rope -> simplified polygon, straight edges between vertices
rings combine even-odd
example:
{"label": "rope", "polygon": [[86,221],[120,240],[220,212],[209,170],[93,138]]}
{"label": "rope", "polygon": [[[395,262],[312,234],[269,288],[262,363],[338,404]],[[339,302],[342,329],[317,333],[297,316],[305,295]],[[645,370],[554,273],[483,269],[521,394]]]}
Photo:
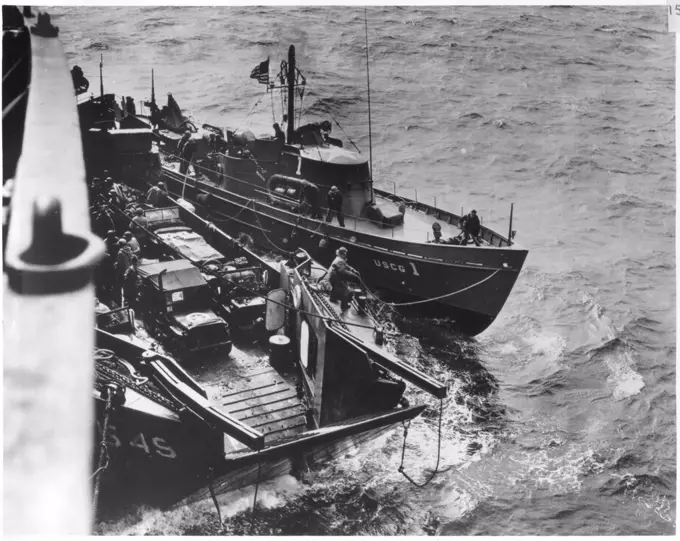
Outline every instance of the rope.
{"label": "rope", "polygon": [[[210,218],[210,221],[220,223],[224,223],[235,220],[250,204],[252,201],[252,199],[248,199],[246,203],[235,215],[224,220],[220,220],[216,219],[211,215],[213,214],[208,213],[208,217]],[[219,214],[224,216],[223,212]]]}
{"label": "rope", "polygon": [[28,87],[22,92],[6,106],[3,110],[3,119],[13,110],[23,97],[27,95],[29,89]]}
{"label": "rope", "polygon": [[93,497],[93,517],[97,517],[101,477],[101,472],[109,466],[109,457],[107,443],[110,415],[113,409],[113,405],[114,385],[109,385],[108,388],[109,389],[107,397],[102,435],[102,439],[100,445],[104,452],[100,452],[98,468],[93,475],[96,476]]}
{"label": "rope", "polygon": [[208,486],[211,497],[213,502],[215,506],[218,519],[220,526],[220,533],[224,533],[224,526],[221,515],[221,510],[217,499],[214,490],[213,486],[214,474],[213,476],[214,471],[211,466],[209,469],[209,482]]}
{"label": "rope", "polygon": [[404,423],[404,438],[401,459],[401,463],[398,470],[410,483],[419,488],[423,488],[429,484],[434,478],[438,472],[441,454],[442,429],[443,403],[443,399],[440,399],[440,410],[438,428],[438,437],[437,460],[435,468],[430,477],[425,482],[420,484],[412,479],[404,470],[404,462],[407,438],[410,421],[408,423]]}
{"label": "rope", "polygon": [[233,131],[234,135],[240,128],[242,124],[243,125],[253,111],[266,95],[266,91],[255,103],[251,108],[246,115],[244,119]]}
{"label": "rope", "polygon": [[254,214],[261,232],[262,232],[267,241],[277,250],[284,253],[289,254],[287,255],[293,254],[293,251],[283,249],[274,243],[268,236],[260,221],[257,211]]}
{"label": "rope", "polygon": [[316,314],[299,309],[285,303],[280,303],[242,285],[243,284],[234,284],[234,285],[255,295],[268,300],[268,302],[282,306],[294,312],[317,318],[321,320],[334,322],[357,327],[371,329],[375,329],[375,326],[366,325],[355,323],[341,321],[336,317],[329,317]]}
{"label": "rope", "polygon": [[[258,460],[258,468],[257,481],[255,487],[254,497],[251,515],[251,522],[250,535],[252,535],[254,530],[255,521],[255,517],[257,498],[260,481],[261,469],[261,462],[262,461]],[[261,453],[258,451],[258,455]]]}
{"label": "rope", "polygon": [[377,301],[388,306],[396,307],[416,305],[436,301],[445,298],[453,296],[478,286],[494,277],[494,276],[502,270],[497,268],[492,274],[477,282],[471,285],[456,291],[431,298],[423,299],[416,301],[400,303],[392,303],[383,301],[376,296],[366,285],[361,278],[359,278],[366,289]]}
{"label": "rope", "polygon": [[329,114],[333,120],[347,138],[352,145],[356,149],[359,154],[361,154],[361,152],[357,146],[351,138],[345,131],[334,116],[330,112]]}

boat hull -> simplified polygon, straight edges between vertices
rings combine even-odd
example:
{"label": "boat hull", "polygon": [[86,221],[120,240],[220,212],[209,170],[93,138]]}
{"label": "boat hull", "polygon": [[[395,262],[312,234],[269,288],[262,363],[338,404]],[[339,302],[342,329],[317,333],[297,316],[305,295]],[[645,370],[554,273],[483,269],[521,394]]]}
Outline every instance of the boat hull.
{"label": "boat hull", "polygon": [[[223,494],[290,474],[297,474],[309,468],[326,464],[351,452],[360,451],[362,446],[390,430],[402,421],[413,419],[422,412],[425,406],[416,406],[379,415],[368,416],[363,420],[354,420],[306,434],[282,444],[267,448],[259,453],[251,451],[224,456],[223,451],[223,434],[195,422],[164,416],[143,414],[128,408],[121,408],[111,416],[109,423],[108,451],[110,458],[109,465],[101,474],[99,509],[99,520],[110,520],[141,505],[159,508],[177,507],[210,497],[210,483],[216,494]],[[97,443],[101,439],[104,405],[103,400],[97,400]]]}
{"label": "boat hull", "polygon": [[[182,177],[164,168],[164,179],[170,192],[193,202],[199,214],[233,236],[243,233],[250,235],[259,247],[275,251],[291,251],[301,247],[322,264],[329,265],[335,256],[335,250],[341,246],[349,247],[349,263],[359,270],[366,285],[385,300],[406,305],[399,307],[403,313],[446,319],[455,330],[471,336],[481,333],[492,324],[508,298],[526,258],[527,251],[517,247],[477,247],[419,243],[371,235],[319,221],[225,190],[206,182],[191,179],[185,184]],[[200,193],[211,195],[202,204],[196,197]]]}

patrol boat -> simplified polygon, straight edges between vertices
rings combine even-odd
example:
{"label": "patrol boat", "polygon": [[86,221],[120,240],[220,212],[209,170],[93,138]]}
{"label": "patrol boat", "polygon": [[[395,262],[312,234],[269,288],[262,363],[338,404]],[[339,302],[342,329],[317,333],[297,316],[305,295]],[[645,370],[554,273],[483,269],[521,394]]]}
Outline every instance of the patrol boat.
{"label": "patrol boat", "polygon": [[[171,193],[191,201],[201,215],[220,220],[220,226],[235,236],[246,232],[262,248],[286,253],[294,246],[301,246],[323,264],[329,264],[340,245],[349,247],[352,265],[359,270],[365,283],[380,297],[393,302],[404,312],[446,319],[458,330],[469,335],[479,334],[493,322],[505,303],[522,268],[528,252],[514,241],[511,207],[509,231],[505,235],[485,226],[481,227],[480,246],[458,244],[460,215],[400,194],[386,192],[374,186],[369,159],[359,152],[345,147],[342,141],[329,136],[327,125],[313,123],[297,127],[295,122],[306,82],[296,65],[295,49],[291,45],[288,58],[273,83],[267,83],[275,106],[274,92],[283,92],[287,100],[287,137],[257,137],[248,131],[236,133],[207,124],[198,127],[183,114],[172,96],[160,114],[152,89],[151,116],[127,115],[118,124],[131,131],[158,124],[162,177]],[[334,185],[342,191],[345,226],[312,217],[305,212],[304,186],[308,182],[319,188],[318,199],[323,207],[329,189]],[[174,154],[180,134],[186,130],[191,131],[196,148],[190,163],[183,164],[194,176],[180,174],[182,164]],[[99,136],[112,137],[116,130],[110,130]],[[104,168],[101,155],[93,164]],[[146,176],[149,183],[156,180],[156,174]],[[441,234],[441,241],[435,241],[435,231]],[[115,167],[114,158],[110,157],[109,167]]]}

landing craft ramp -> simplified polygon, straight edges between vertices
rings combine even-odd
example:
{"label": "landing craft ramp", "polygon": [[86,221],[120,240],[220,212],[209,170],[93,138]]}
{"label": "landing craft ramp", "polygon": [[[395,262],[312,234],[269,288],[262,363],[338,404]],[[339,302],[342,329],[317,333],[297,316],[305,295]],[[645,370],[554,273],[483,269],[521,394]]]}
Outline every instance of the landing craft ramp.
{"label": "landing craft ramp", "polygon": [[[260,350],[251,352],[233,347],[229,358],[207,361],[193,365],[188,364],[184,367],[201,385],[207,392],[213,407],[226,414],[239,420],[264,435],[265,448],[279,441],[306,431],[305,405],[298,395],[297,378],[291,373],[283,372],[272,367],[267,356]],[[240,450],[247,447],[225,435],[225,452]]]}

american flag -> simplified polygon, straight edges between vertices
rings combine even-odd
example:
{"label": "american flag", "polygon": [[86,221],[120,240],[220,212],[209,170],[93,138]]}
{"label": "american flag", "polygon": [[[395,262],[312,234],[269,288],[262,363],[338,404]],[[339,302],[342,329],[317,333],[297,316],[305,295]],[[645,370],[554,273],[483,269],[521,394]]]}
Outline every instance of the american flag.
{"label": "american flag", "polygon": [[264,84],[269,84],[269,72],[268,74],[269,66],[269,58],[262,62],[251,71],[250,78],[257,79],[259,83]]}

